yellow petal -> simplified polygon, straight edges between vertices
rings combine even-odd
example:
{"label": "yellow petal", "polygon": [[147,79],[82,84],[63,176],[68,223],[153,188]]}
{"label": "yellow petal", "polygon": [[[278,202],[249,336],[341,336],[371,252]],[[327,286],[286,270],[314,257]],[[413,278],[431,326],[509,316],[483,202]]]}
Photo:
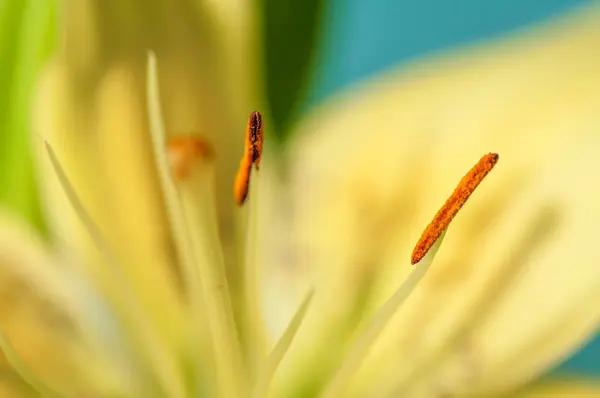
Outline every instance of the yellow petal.
{"label": "yellow petal", "polygon": [[0,380],[0,396],[7,398],[23,398],[27,397],[34,396],[35,392],[30,389],[20,380],[15,378],[14,375],[10,374]]}
{"label": "yellow petal", "polygon": [[[358,300],[366,300],[367,313],[372,313],[403,280],[410,269],[410,253],[421,232],[465,172],[483,153],[499,152],[501,161],[454,221],[429,274],[397,314],[393,322],[371,352],[355,382],[357,395],[368,392],[376,385],[380,394],[403,395],[411,390],[426,395],[438,391],[509,387],[525,382],[585,341],[595,330],[600,319],[600,255],[593,249],[599,216],[600,188],[594,183],[600,170],[598,128],[600,124],[600,55],[588,49],[600,47],[600,10],[597,6],[525,34],[419,62],[364,83],[314,111],[298,129],[298,140],[292,151],[289,193],[275,193],[287,211],[285,223],[280,223],[278,246],[291,247],[296,242],[296,251],[282,259],[274,249],[265,259],[276,276],[301,271],[277,286],[282,291],[297,291],[296,284],[306,282],[307,272],[317,285],[313,314],[301,330],[288,370],[293,375],[293,360],[305,360],[311,350],[326,350],[321,342],[337,341],[337,327]],[[287,316],[278,311],[271,320],[271,330],[280,331]],[[374,295],[363,289],[367,280],[374,280]],[[297,295],[286,301],[298,302]]]}
{"label": "yellow petal", "polygon": [[[152,316],[156,327],[160,329],[165,342],[172,348],[181,343],[181,328],[184,321],[173,261],[171,256],[168,229],[162,211],[158,188],[153,178],[152,160],[144,143],[149,146],[148,139],[144,137],[144,106],[142,94],[130,89],[134,82],[131,74],[118,69],[99,84],[97,104],[79,90],[71,79],[64,63],[58,59],[47,69],[40,82],[37,112],[34,122],[38,132],[53,145],[78,195],[106,237],[108,243],[126,265],[122,270],[133,292],[141,296],[144,310]],[[64,261],[71,266],[84,267],[90,277],[104,288],[108,299],[114,299],[114,275],[68,200],[43,147],[39,141],[39,163],[48,212]],[[97,115],[114,118],[99,123],[93,123]],[[121,146],[106,148],[111,141],[121,142]]]}
{"label": "yellow petal", "polygon": [[591,379],[589,380],[565,379],[567,380],[546,380],[534,383],[530,386],[524,388],[516,392],[505,395],[508,398],[561,398],[566,397],[589,398],[595,398],[600,396],[600,381]]}
{"label": "yellow petal", "polygon": [[[101,347],[91,340],[90,325],[85,323],[71,286],[65,283],[68,278],[64,268],[60,268],[55,264],[34,233],[23,225],[1,211],[0,219],[0,328],[4,337],[10,344],[29,373],[54,390],[73,395],[83,395],[91,393],[118,393],[115,372],[125,368],[118,364],[109,372],[107,358],[97,349]],[[31,396],[31,390],[27,395],[19,395],[18,390],[25,394],[29,389],[9,362],[10,356],[0,355],[0,364],[3,377],[0,383],[1,396]]]}

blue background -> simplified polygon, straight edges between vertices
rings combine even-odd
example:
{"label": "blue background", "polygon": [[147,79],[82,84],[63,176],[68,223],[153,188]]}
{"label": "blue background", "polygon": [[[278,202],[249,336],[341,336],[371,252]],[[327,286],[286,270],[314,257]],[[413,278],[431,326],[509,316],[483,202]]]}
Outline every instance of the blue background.
{"label": "blue background", "polygon": [[[324,40],[320,45],[316,70],[309,96],[309,102],[316,101],[335,92],[346,85],[384,69],[429,53],[511,32],[591,2],[578,0],[329,0],[326,11],[327,22],[323,27]],[[556,371],[566,373],[588,374],[600,377],[600,336],[559,367]]]}

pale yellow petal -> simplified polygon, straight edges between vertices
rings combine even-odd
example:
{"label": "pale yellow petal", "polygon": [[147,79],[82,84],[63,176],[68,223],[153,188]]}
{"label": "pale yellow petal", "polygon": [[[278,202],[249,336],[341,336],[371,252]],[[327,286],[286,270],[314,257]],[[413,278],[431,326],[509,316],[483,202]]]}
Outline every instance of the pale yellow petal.
{"label": "pale yellow petal", "polygon": [[[171,341],[181,339],[182,329],[186,322],[180,289],[179,272],[172,251],[171,231],[165,219],[163,203],[157,183],[146,118],[146,105],[143,91],[137,88],[144,80],[140,70],[118,65],[108,70],[99,85],[96,100],[96,118],[93,124],[97,129],[97,149],[99,156],[100,173],[94,184],[106,190],[100,195],[106,205],[101,208],[104,214],[96,218],[106,232],[111,246],[119,253],[124,253],[123,263],[129,266],[124,270],[136,294],[140,297],[144,307],[164,336]],[[104,275],[109,286],[114,283],[112,274]]]}
{"label": "pale yellow petal", "polygon": [[[242,22],[247,16],[247,7],[231,8],[210,5],[196,6],[193,1],[170,2],[150,1],[138,4],[119,1],[88,0],[74,5],[64,5],[65,27],[57,53],[40,79],[34,117],[35,132],[42,135],[54,148],[81,199],[113,248],[124,257],[125,270],[134,291],[142,297],[146,309],[151,309],[155,323],[171,346],[181,343],[181,324],[185,323],[179,269],[157,179],[148,130],[145,87],[147,51],[153,50],[158,57],[162,102],[167,136],[200,135],[208,139],[217,152],[217,191],[221,237],[230,268],[236,257],[235,205],[231,196],[231,186],[242,150],[245,123],[251,98],[257,97],[252,76],[241,76],[241,68],[253,64],[249,56],[244,63],[229,59],[232,54],[221,50],[223,44],[239,46],[246,28],[240,27],[233,37],[220,37],[221,18],[229,14]],[[96,248],[91,244],[57,184],[42,150],[39,155],[41,180],[47,199],[47,212],[52,222],[52,228],[62,243],[61,251],[73,254],[77,248],[79,258],[69,260],[76,264],[87,264],[93,276],[111,287],[105,264],[99,261]],[[86,21],[83,25],[70,21]]]}
{"label": "pale yellow petal", "polygon": [[595,398],[600,396],[600,381],[592,379],[587,380],[569,379],[562,380],[548,380],[540,381],[517,391],[506,395],[506,398],[561,398],[566,397],[589,398]]}
{"label": "pale yellow petal", "polygon": [[[100,350],[101,346],[92,340],[91,327],[83,317],[81,304],[78,300],[85,300],[84,296],[76,298],[72,286],[65,283],[69,278],[65,271],[52,262],[51,258],[34,232],[1,211],[0,216],[0,330],[28,371],[50,388],[69,395],[83,395],[93,393],[123,393],[114,388],[125,388],[114,383],[125,381],[117,379],[119,370],[124,371],[124,367],[115,362],[111,370],[107,367],[108,359]],[[27,393],[27,385],[20,378],[5,355],[0,355],[0,366],[3,378],[0,384],[1,396],[21,396],[7,392],[17,388]],[[6,395],[2,389],[7,389]]]}
{"label": "pale yellow petal", "polygon": [[[25,383],[18,379],[16,375],[9,373],[0,380],[0,396],[4,398],[27,398],[35,396],[35,392],[29,388]],[[3,370],[4,372],[7,370]]]}
{"label": "pale yellow petal", "polygon": [[[181,341],[182,307],[177,291],[178,287],[169,251],[168,230],[160,212],[160,200],[157,187],[151,184],[151,158],[140,155],[143,151],[138,142],[141,131],[135,129],[134,121],[139,124],[145,114],[142,103],[137,108],[131,105],[131,92],[122,88],[131,81],[114,79],[98,88],[100,105],[84,103],[93,100],[80,93],[69,77],[64,64],[57,60],[48,69],[41,79],[35,123],[36,129],[55,149],[60,160],[83,203],[106,236],[107,242],[120,256],[125,267],[120,271],[128,278],[128,285],[133,292],[142,296],[144,310],[155,315],[155,326],[161,325],[165,342],[172,347]],[[102,253],[88,234],[84,225],[68,200],[43,147],[39,141],[39,163],[47,209],[64,263],[86,273],[106,290],[107,299],[114,299],[115,274]],[[114,135],[98,133],[109,125],[93,123],[97,113],[106,114],[105,104],[109,101],[120,101],[119,109],[134,114],[123,123],[132,130],[112,129]],[[103,164],[109,156],[103,143],[120,134],[124,149],[130,149],[129,162],[116,176],[113,166],[119,167],[117,156],[111,164]],[[119,177],[128,175],[131,169],[145,171],[130,182],[129,191],[124,191]],[[136,195],[146,197],[136,206]],[[170,322],[161,322],[167,316]]]}
{"label": "pale yellow petal", "polygon": [[[593,249],[599,217],[600,188],[594,183],[600,170],[598,127],[600,123],[600,54],[589,49],[600,47],[600,10],[596,5],[576,15],[525,34],[419,62],[364,83],[315,110],[298,129],[298,139],[293,150],[287,191],[273,194],[287,211],[285,221],[269,235],[278,248],[297,246],[295,253],[273,250],[266,258],[280,291],[296,292],[309,278],[316,283],[315,308],[300,333],[282,380],[301,376],[293,366],[294,360],[320,363],[306,352],[325,349],[325,344],[340,338],[339,326],[353,306],[364,305],[371,314],[403,280],[410,269],[410,253],[421,232],[467,170],[486,152],[499,152],[501,161],[454,221],[430,273],[399,312],[355,379],[357,396],[376,390],[379,395],[423,394],[483,387],[502,388],[525,382],[575,348],[594,332],[600,319],[600,256]],[[284,309],[270,319],[271,330],[278,331],[288,316],[285,299],[274,304]],[[373,279],[374,290],[364,287]],[[286,300],[297,303],[297,295]]]}

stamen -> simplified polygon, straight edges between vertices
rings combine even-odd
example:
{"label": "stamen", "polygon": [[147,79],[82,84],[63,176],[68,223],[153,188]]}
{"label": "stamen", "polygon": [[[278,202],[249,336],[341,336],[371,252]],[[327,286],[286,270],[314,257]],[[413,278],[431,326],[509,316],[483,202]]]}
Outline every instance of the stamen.
{"label": "stamen", "polygon": [[[252,369],[261,369],[265,360],[266,347],[265,334],[263,330],[262,314],[260,310],[258,282],[259,278],[259,267],[256,253],[258,230],[258,213],[259,177],[258,173],[263,147],[263,126],[262,117],[259,112],[251,112],[247,122],[243,157],[240,163],[240,168],[236,177],[234,188],[235,201],[241,206],[252,194],[250,206],[242,216],[246,218],[243,223],[245,231],[245,244],[243,256],[243,320],[240,326],[247,362]],[[249,182],[252,177],[253,183],[253,192],[249,192]],[[256,166],[252,171],[252,164]]]}
{"label": "stamen", "polygon": [[241,206],[244,202],[248,194],[249,189],[251,169],[254,163],[258,172],[260,163],[263,146],[263,128],[262,117],[259,111],[255,111],[250,114],[247,124],[243,157],[240,162],[240,167],[236,176],[234,184],[234,196],[237,204]]}
{"label": "stamen", "polygon": [[193,343],[197,345],[190,354],[191,360],[199,367],[205,363],[207,357],[205,341],[209,341],[208,336],[207,320],[202,289],[202,282],[197,270],[198,264],[188,231],[186,219],[175,182],[189,179],[194,160],[199,156],[212,156],[213,151],[211,146],[206,142],[199,143],[191,137],[187,139],[174,139],[170,146],[166,142],[166,135],[160,100],[157,61],[154,53],[149,53],[147,69],[147,102],[150,132],[154,155],[155,163],[171,233],[173,238],[173,244],[184,287],[190,302],[191,316],[191,326],[197,338]]}
{"label": "stamen", "polygon": [[190,168],[194,161],[200,158],[209,159],[213,157],[214,151],[210,143],[201,137],[193,136],[186,136],[184,137],[177,137],[170,140],[168,144],[168,151],[169,161],[173,175],[176,180],[183,180],[189,178]]}
{"label": "stamen", "polygon": [[[225,265],[218,232],[217,212],[214,194],[214,164],[198,162],[198,157],[209,147],[201,143],[186,143],[193,149],[190,156],[183,156],[189,168],[188,178],[177,180],[175,185],[170,182],[164,186],[174,187],[176,191],[170,194],[174,200],[178,196],[181,207],[178,211],[176,222],[183,220],[186,234],[181,241],[186,257],[195,261],[197,265],[194,270],[186,266],[190,281],[197,278],[198,288],[202,295],[204,309],[209,333],[211,338],[217,378],[217,388],[220,397],[243,397],[246,389],[246,376],[234,318],[231,305],[228,283],[225,274]],[[148,65],[148,100],[155,144],[164,144],[165,131],[160,111],[160,96],[158,90],[158,80],[156,60],[153,54],[149,54]],[[166,164],[162,158],[160,164]],[[170,142],[168,148],[173,149]]]}
{"label": "stamen", "polygon": [[347,381],[350,380],[362,364],[371,347],[375,342],[401,306],[406,301],[422,279],[426,274],[433,261],[438,250],[441,245],[445,235],[445,229],[440,236],[433,244],[430,251],[424,257],[411,271],[407,278],[380,309],[375,314],[372,321],[362,333],[352,344],[348,351],[346,358],[328,384],[320,397],[325,398],[336,398],[344,395],[344,390],[347,385]]}
{"label": "stamen", "polygon": [[457,186],[452,194],[447,200],[440,210],[436,214],[433,219],[423,232],[412,253],[411,260],[411,264],[416,264],[422,259],[442,233],[449,225],[458,212],[488,173],[493,169],[499,158],[498,154],[494,153],[489,153],[481,158],[477,164],[464,176]]}
{"label": "stamen", "polygon": [[261,370],[253,388],[251,398],[259,398],[269,396],[269,390],[270,384],[277,369],[292,343],[296,334],[304,319],[314,294],[314,290],[310,289],[293,317],[285,331],[269,355],[265,364]]}

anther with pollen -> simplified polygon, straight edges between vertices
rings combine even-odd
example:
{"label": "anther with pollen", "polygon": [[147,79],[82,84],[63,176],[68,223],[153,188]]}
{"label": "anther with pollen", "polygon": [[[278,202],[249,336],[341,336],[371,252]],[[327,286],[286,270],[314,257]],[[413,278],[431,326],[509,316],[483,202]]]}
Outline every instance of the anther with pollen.
{"label": "anther with pollen", "polygon": [[180,181],[188,178],[193,162],[199,159],[209,159],[213,157],[214,153],[212,146],[204,138],[196,136],[179,136],[169,140],[167,147],[168,156],[171,170],[175,179]]}
{"label": "anther with pollen", "polygon": [[490,153],[482,157],[479,161],[462,179],[452,194],[447,200],[440,210],[436,214],[433,219],[423,232],[412,253],[411,262],[413,265],[419,262],[427,253],[442,233],[448,226],[458,212],[488,173],[492,170],[499,158],[498,154],[494,153]]}
{"label": "anther with pollen", "polygon": [[247,123],[243,156],[240,162],[240,166],[234,182],[234,196],[237,204],[241,206],[245,201],[249,191],[250,177],[252,166],[254,164],[258,172],[262,153],[263,143],[263,126],[262,117],[260,113],[256,111],[251,113]]}

